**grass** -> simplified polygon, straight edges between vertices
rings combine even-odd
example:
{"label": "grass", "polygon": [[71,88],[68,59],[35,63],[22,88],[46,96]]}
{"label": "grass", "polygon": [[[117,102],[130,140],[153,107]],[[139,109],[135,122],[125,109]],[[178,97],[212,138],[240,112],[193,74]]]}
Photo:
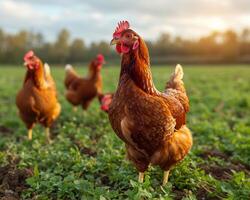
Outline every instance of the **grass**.
{"label": "grass", "polygon": [[[15,169],[28,169],[32,171],[32,175],[24,181],[25,188],[17,193],[24,199],[98,199],[102,200],[109,199],[214,199],[248,199],[250,195],[250,181],[249,177],[250,161],[250,83],[250,69],[245,66],[223,66],[219,68],[206,66],[202,68],[194,67],[184,67],[185,81],[191,103],[191,110],[188,116],[188,125],[193,132],[194,144],[189,155],[171,171],[169,183],[165,187],[161,186],[162,173],[160,169],[152,166],[147,173],[145,182],[141,185],[137,181],[137,173],[135,169],[125,158],[124,144],[117,137],[111,129],[107,115],[100,111],[97,99],[85,114],[80,110],[76,113],[72,113],[72,108],[64,98],[64,88],[63,84],[64,70],[60,68],[52,68],[52,73],[55,78],[59,92],[59,99],[62,106],[62,114],[52,129],[55,141],[50,145],[46,144],[44,132],[40,126],[36,126],[34,130],[34,137],[32,142],[27,141],[26,130],[18,116],[15,104],[15,96],[22,83],[24,72],[24,67],[13,67],[1,66],[0,72],[0,166],[16,164]],[[106,92],[115,90],[119,74],[119,68],[104,68],[102,72],[104,81],[104,88]],[[155,84],[159,90],[163,90],[165,84],[174,68],[156,67],[153,71]],[[78,69],[82,75],[86,72],[82,69]],[[0,197],[4,195],[4,191],[0,190]],[[0,176],[0,185],[4,182]]]}

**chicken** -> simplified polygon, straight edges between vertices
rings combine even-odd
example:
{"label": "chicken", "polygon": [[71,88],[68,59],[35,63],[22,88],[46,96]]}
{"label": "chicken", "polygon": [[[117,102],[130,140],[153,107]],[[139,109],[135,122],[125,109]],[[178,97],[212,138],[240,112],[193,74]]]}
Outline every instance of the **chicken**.
{"label": "chicken", "polygon": [[57,99],[57,95],[56,88],[55,84],[50,72],[50,68],[48,64],[43,64],[41,60],[35,55],[33,51],[29,51],[24,57],[25,65],[27,68],[26,76],[25,76],[22,88],[18,93],[16,97],[16,104],[19,110],[20,117],[26,125],[28,132],[28,139],[31,140],[32,138],[32,129],[36,123],[42,124],[46,129],[46,133],[47,141],[50,142],[50,137],[49,128],[59,115],[61,110],[61,107]]}
{"label": "chicken", "polygon": [[109,108],[112,101],[113,95],[113,93],[107,93],[105,94],[98,94],[98,99],[101,106],[100,107],[102,111],[103,109],[103,111],[108,113]]}
{"label": "chicken", "polygon": [[65,86],[67,90],[65,95],[67,100],[73,105],[76,106],[81,105],[84,110],[86,110],[89,106],[91,102],[97,95],[97,94],[102,92],[102,78],[100,72],[101,69],[103,64],[105,63],[103,55],[99,54],[90,64],[89,69],[89,73],[87,77],[86,78],[82,78],[76,73],[71,65],[67,65],[66,68]]}
{"label": "chicken", "polygon": [[154,85],[150,68],[149,54],[148,49],[143,39],[137,33],[130,29],[128,21],[121,21],[113,34],[112,44],[116,44],[116,51],[122,56],[120,77],[117,89],[114,95],[108,112],[110,122],[114,131],[120,139],[125,142],[128,159],[133,163],[139,172],[139,182],[143,182],[145,172],[150,164],[159,166],[164,171],[163,180],[163,186],[168,180],[169,170],[186,156],[192,145],[192,139],[191,132],[186,125],[186,114],[189,110],[189,102],[182,79],[183,77],[183,71],[180,65],[177,66],[166,87],[166,91],[162,93],[157,90]]}

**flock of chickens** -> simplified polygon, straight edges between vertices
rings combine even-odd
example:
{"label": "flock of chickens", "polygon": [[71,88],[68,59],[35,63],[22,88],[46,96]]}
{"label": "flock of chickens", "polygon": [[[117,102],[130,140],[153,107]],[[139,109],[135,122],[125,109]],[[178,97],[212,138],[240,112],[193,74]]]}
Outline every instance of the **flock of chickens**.
{"label": "flock of chickens", "polygon": [[[153,82],[150,67],[149,52],[144,40],[135,32],[131,29],[128,21],[120,21],[116,28],[110,45],[116,45],[116,52],[121,55],[121,68],[119,82],[115,93],[102,94],[102,79],[100,73],[101,68],[104,63],[104,57],[100,54],[90,63],[88,76],[84,79],[76,73],[71,65],[66,65],[66,73],[65,82],[66,92],[65,97],[75,108],[80,104],[85,111],[88,108],[92,100],[97,96],[101,105],[101,109],[107,112],[112,128],[117,135],[125,144],[128,159],[133,163],[139,172],[139,182],[143,182],[144,178],[144,173],[150,165],[158,165],[164,171],[163,180],[163,186],[168,180],[169,170],[186,156],[192,145],[192,138],[190,130],[186,127],[186,114],[189,110],[189,100],[182,80],[183,76],[183,71],[181,66],[177,65],[175,71],[166,85],[165,91],[161,92],[156,89]],[[18,93],[16,99],[16,104],[19,110],[20,116],[28,130],[28,138],[32,140],[32,129],[36,123],[42,124],[45,128],[47,141],[50,142],[49,128],[59,115],[61,110],[61,107],[58,101],[55,83],[51,75],[49,65],[44,63],[35,55],[33,51],[29,51],[24,57],[25,65],[27,69],[22,88]]]}

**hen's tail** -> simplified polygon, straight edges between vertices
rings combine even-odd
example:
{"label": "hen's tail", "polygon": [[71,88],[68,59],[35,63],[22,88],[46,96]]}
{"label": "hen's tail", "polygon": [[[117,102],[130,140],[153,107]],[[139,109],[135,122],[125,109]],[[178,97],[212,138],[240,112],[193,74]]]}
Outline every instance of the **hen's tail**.
{"label": "hen's tail", "polygon": [[184,75],[183,69],[181,65],[179,64],[178,64],[175,69],[174,75],[175,79],[179,79],[182,80]]}
{"label": "hen's tail", "polygon": [[164,93],[168,95],[172,96],[179,100],[183,107],[184,107],[186,113],[187,112],[189,111],[189,100],[185,89],[183,80],[182,80],[184,75],[183,70],[181,66],[182,65],[177,65],[175,69],[175,71],[170,78],[166,85],[165,91]]}
{"label": "hen's tail", "polygon": [[65,66],[65,71],[67,72],[72,70],[73,69],[72,65],[68,64]]}
{"label": "hen's tail", "polygon": [[51,71],[50,72],[50,67],[48,63],[45,63],[44,66],[46,76],[49,75],[50,75]]}
{"label": "hen's tail", "polygon": [[183,79],[184,74],[182,66],[179,64],[178,64],[175,69],[175,72],[171,75],[170,79],[167,83],[165,88],[166,90],[172,88],[170,89],[175,89],[180,91],[185,92],[184,84],[182,79]]}
{"label": "hen's tail", "polygon": [[67,64],[65,67],[66,74],[64,83],[66,88],[69,89],[71,84],[73,81],[74,80],[77,78],[78,78],[78,76],[74,70],[72,66],[73,65]]}

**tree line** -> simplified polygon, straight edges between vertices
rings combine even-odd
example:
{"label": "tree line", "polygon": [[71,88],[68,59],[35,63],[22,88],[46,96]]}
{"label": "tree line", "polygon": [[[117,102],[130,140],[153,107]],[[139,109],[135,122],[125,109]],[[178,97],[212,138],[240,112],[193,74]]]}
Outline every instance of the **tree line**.
{"label": "tree line", "polygon": [[[175,37],[172,36],[168,33],[163,33],[154,41],[146,41],[148,45],[153,64],[174,63],[178,62],[181,63],[233,63],[237,62],[246,63],[250,63],[250,29],[246,28],[240,32],[236,32],[232,30],[228,30],[223,32],[212,32],[205,36],[195,39],[185,39],[179,36]],[[79,38],[71,39],[70,32],[66,29],[61,30],[54,42],[47,42],[42,34],[22,30],[15,34],[8,33],[1,29],[0,30],[0,63],[13,64],[20,64],[26,51],[32,49],[46,62],[59,64],[72,63],[86,63],[98,53],[102,53],[110,63],[118,63],[120,59],[107,41],[93,42],[89,45],[86,45],[83,39]]]}

